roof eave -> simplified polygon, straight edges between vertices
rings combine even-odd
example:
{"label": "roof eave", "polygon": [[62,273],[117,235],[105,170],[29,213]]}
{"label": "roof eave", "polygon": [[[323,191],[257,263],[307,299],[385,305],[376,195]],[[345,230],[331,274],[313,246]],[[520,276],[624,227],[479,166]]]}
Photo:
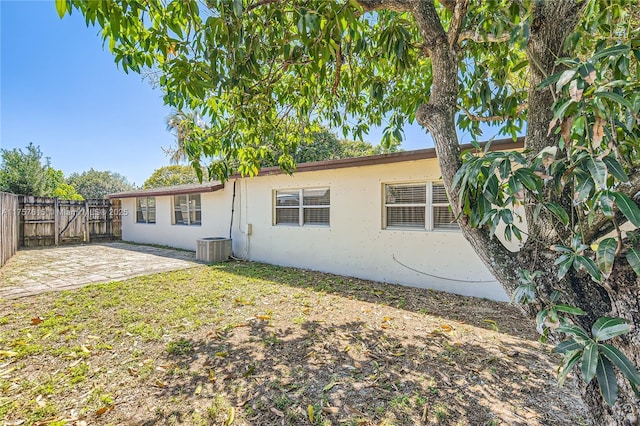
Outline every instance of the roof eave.
{"label": "roof eave", "polygon": [[106,196],[109,199],[136,198],[137,197],[162,196],[179,195],[203,193],[213,192],[224,189],[224,184],[211,185],[213,186],[194,188],[187,188],[171,190],[172,189],[153,189],[110,194]]}

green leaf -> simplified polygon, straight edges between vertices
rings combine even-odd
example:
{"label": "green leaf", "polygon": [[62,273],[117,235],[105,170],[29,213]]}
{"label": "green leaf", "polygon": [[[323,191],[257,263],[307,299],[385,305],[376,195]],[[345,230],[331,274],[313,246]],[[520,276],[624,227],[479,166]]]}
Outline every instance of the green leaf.
{"label": "green leaf", "polygon": [[612,238],[606,238],[599,243],[596,252],[596,261],[597,265],[600,270],[605,276],[609,276],[612,270],[615,259],[615,253],[617,249],[617,243],[616,239]]}
{"label": "green leaf", "polygon": [[514,292],[512,299],[514,303],[527,303],[535,299],[535,284],[531,283],[522,284],[517,287]]}
{"label": "green leaf", "polygon": [[522,168],[514,171],[514,176],[528,189],[533,192],[537,192],[539,187],[539,178],[529,169]]}
{"label": "green leaf", "polygon": [[599,97],[608,99],[613,101],[619,104],[623,105],[627,108],[631,110],[633,110],[633,106],[629,101],[618,94],[613,92],[606,92],[602,91],[604,92],[595,92],[594,95]]}
{"label": "green leaf", "polygon": [[233,11],[236,17],[240,17],[242,15],[243,11],[243,1],[241,0],[233,0]]}
{"label": "green leaf", "polygon": [[606,165],[609,172],[617,179],[622,182],[628,182],[629,178],[624,169],[618,161],[614,158],[610,156],[605,156],[602,160]]}
{"label": "green leaf", "polygon": [[574,195],[574,202],[584,202],[588,199],[590,194],[593,189],[593,184],[591,179],[588,179],[588,175],[585,174],[585,177],[581,177],[577,179],[576,191]]}
{"label": "green leaf", "polygon": [[581,364],[581,371],[584,379],[586,383],[590,383],[596,373],[597,366],[599,353],[597,344],[592,343],[585,346],[582,357]]}
{"label": "green leaf", "polygon": [[580,343],[585,344],[591,341],[591,340],[587,332],[580,327],[576,325],[570,324],[564,324],[559,326],[556,330],[558,332],[564,333],[573,337],[576,341]]}
{"label": "green leaf", "polygon": [[637,249],[633,248],[630,248],[626,254],[626,258],[629,264],[638,276],[640,276],[640,253]]}
{"label": "green leaf", "polygon": [[620,210],[625,216],[635,226],[640,228],[640,210],[633,200],[625,194],[618,192],[613,192],[614,198],[615,196],[616,204]]}
{"label": "green leaf", "polygon": [[65,0],[55,0],[55,5],[58,16],[62,19],[64,16],[66,12],[67,8],[67,1]]}
{"label": "green leaf", "polygon": [[508,178],[511,171],[511,161],[507,158],[506,158],[500,163],[499,170],[500,176],[503,180]]}
{"label": "green leaf", "polygon": [[583,310],[577,307],[572,306],[564,304],[559,304],[555,305],[555,310],[561,312],[567,313],[573,315],[584,315],[585,313]]}
{"label": "green leaf", "polygon": [[575,350],[579,350],[583,348],[584,344],[578,342],[573,339],[569,339],[562,342],[556,346],[553,350],[554,353],[564,354]]}
{"label": "green leaf", "polygon": [[562,72],[561,72],[554,74],[546,78],[541,82],[538,85],[536,89],[539,90],[557,82],[560,78],[562,74]]}
{"label": "green leaf", "polygon": [[602,160],[592,157],[588,157],[586,160],[587,169],[588,169],[595,183],[602,189],[606,189],[607,168],[605,164]]}
{"label": "green leaf", "polygon": [[554,263],[559,266],[558,271],[558,279],[562,279],[570,269],[574,261],[574,255],[570,253],[565,253],[557,259]]}
{"label": "green leaf", "polygon": [[559,205],[555,203],[550,202],[545,204],[545,207],[555,215],[561,222],[564,226],[567,226],[569,222],[569,217],[566,211]]}
{"label": "green leaf", "polygon": [[601,317],[592,325],[592,332],[593,338],[597,341],[604,341],[620,335],[628,333],[630,330],[630,325],[624,320],[620,318]]}
{"label": "green leaf", "polygon": [[617,398],[617,393],[618,389],[617,380],[611,362],[607,358],[600,356],[597,364],[596,375],[601,392],[605,400],[609,406],[613,406]]}
{"label": "green leaf", "polygon": [[630,48],[628,45],[616,45],[597,52],[591,57],[591,61],[596,61],[599,59],[610,56],[615,56],[625,54],[629,52]]}
{"label": "green leaf", "polygon": [[574,261],[574,268],[578,269],[581,267],[585,269],[591,276],[594,281],[599,282],[603,279],[600,271],[595,263],[591,258],[584,256],[575,256]]}
{"label": "green leaf", "polygon": [[640,385],[640,374],[635,366],[623,353],[613,346],[608,344],[599,344],[598,346],[601,353],[615,365],[627,378],[631,382],[636,385]]}
{"label": "green leaf", "polygon": [[570,352],[566,354],[564,360],[559,368],[558,381],[558,385],[561,386],[563,385],[567,375],[572,369],[576,362],[581,359],[582,350],[575,350],[574,352]]}
{"label": "green leaf", "polygon": [[597,200],[602,211],[605,216],[606,217],[610,218],[614,217],[614,210],[613,210],[615,199],[611,191],[602,191],[597,199]]}

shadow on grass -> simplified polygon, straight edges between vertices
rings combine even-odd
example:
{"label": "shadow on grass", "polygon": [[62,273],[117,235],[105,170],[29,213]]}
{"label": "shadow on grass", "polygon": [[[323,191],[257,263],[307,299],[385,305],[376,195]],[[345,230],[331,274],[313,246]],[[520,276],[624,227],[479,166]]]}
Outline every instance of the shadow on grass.
{"label": "shadow on grass", "polygon": [[313,271],[271,265],[255,262],[230,262],[211,266],[222,271],[249,278],[271,281],[275,283],[302,288],[366,302],[385,305],[409,311],[448,319],[530,340],[538,340],[539,336],[535,330],[533,320],[528,320],[519,308],[508,303],[491,301],[492,300],[457,295],[440,291],[377,282]]}
{"label": "shadow on grass", "polygon": [[[554,378],[542,371],[550,367],[535,349],[522,347],[518,341],[502,347],[501,351],[519,353],[517,361],[508,361],[480,344],[457,345],[451,337],[443,334],[433,336],[415,335],[395,337],[384,330],[376,330],[359,321],[331,325],[315,321],[284,329],[275,329],[266,321],[254,320],[223,333],[214,333],[211,339],[185,340],[182,345],[191,348],[187,353],[168,354],[167,359],[175,366],[169,384],[159,392],[164,398],[189,395],[201,400],[201,410],[212,424],[226,424],[232,406],[242,410],[244,422],[257,425],[345,424],[364,425],[393,424],[402,425],[425,424],[468,424],[557,425],[566,424],[568,408],[561,399],[553,399],[547,394]],[[172,409],[139,420],[140,424],[151,426],[187,418],[193,413]],[[313,422],[309,420],[309,406],[313,407]]]}

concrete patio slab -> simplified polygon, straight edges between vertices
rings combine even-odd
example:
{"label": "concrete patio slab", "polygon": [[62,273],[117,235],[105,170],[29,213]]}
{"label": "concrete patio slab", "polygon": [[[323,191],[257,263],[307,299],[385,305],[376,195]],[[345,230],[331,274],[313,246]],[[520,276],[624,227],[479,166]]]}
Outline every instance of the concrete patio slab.
{"label": "concrete patio slab", "polygon": [[162,272],[190,268],[202,264],[196,261],[194,252],[116,242],[115,243],[93,244],[21,250],[16,253],[0,270],[0,299],[13,299],[37,294],[49,291],[58,291],[78,288],[88,284],[115,281]]}

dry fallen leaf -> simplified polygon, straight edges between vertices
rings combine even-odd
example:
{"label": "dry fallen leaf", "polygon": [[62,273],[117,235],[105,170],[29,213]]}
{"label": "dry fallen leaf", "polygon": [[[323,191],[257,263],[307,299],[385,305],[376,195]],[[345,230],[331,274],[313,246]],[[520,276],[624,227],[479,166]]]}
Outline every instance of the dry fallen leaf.
{"label": "dry fallen leaf", "polygon": [[203,387],[202,384],[198,384],[194,392],[194,395],[200,395],[202,391]]}
{"label": "dry fallen leaf", "polygon": [[441,330],[445,332],[451,332],[453,329],[450,325],[444,324],[440,326]]}
{"label": "dry fallen leaf", "polygon": [[275,407],[271,407],[270,410],[272,413],[280,417],[284,417],[284,413],[276,408]]}
{"label": "dry fallen leaf", "polygon": [[96,411],[96,417],[98,417],[102,415],[108,411],[110,411],[114,409],[114,405],[109,405],[111,406],[106,406],[101,408]]}
{"label": "dry fallen leaf", "polygon": [[322,407],[322,412],[327,414],[331,414],[333,415],[338,414],[339,410],[337,407]]}
{"label": "dry fallen leaf", "polygon": [[271,318],[271,316],[269,315],[255,315],[255,319],[256,318],[260,320],[270,320]]}
{"label": "dry fallen leaf", "polygon": [[45,398],[41,395],[38,395],[35,400],[38,406],[41,407],[41,408],[46,406],[46,402]]}
{"label": "dry fallen leaf", "polygon": [[31,319],[31,324],[33,325],[37,325],[43,322],[44,321],[42,317],[35,317]]}

